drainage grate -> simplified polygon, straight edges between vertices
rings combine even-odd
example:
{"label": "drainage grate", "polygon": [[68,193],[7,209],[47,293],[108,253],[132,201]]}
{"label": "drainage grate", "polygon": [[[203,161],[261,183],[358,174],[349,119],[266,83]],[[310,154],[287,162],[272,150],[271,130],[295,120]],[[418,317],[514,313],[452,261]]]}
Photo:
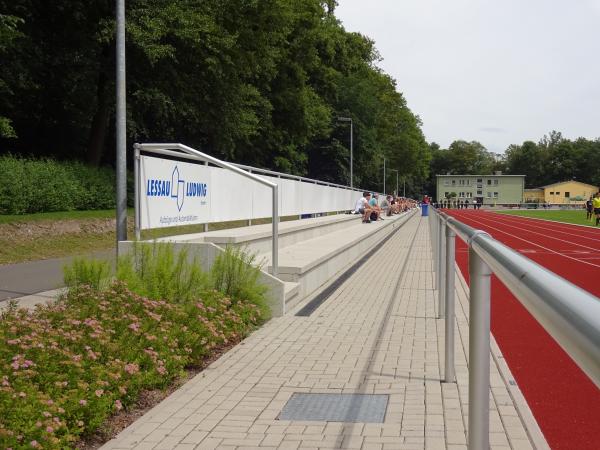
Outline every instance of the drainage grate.
{"label": "drainage grate", "polygon": [[383,423],[389,398],[388,394],[318,394],[294,393],[283,409],[278,418],[280,420],[311,421],[350,422]]}

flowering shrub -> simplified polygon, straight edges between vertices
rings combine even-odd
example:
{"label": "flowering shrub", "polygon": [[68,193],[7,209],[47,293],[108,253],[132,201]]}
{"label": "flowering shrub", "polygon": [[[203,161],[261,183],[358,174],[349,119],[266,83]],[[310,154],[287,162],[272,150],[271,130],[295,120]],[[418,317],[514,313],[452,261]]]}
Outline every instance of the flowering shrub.
{"label": "flowering shrub", "polygon": [[207,291],[198,299],[180,302],[150,299],[131,292],[123,282],[114,282],[107,290],[99,291],[83,286],[73,289],[55,304],[48,306],[38,306],[35,311],[13,308],[6,310],[0,318],[0,448],[70,448],[80,436],[94,431],[109,415],[133,403],[142,389],[164,388],[186,368],[198,366],[218,348],[240,340],[266,319],[262,309],[253,303],[239,299],[233,302],[218,291]]}

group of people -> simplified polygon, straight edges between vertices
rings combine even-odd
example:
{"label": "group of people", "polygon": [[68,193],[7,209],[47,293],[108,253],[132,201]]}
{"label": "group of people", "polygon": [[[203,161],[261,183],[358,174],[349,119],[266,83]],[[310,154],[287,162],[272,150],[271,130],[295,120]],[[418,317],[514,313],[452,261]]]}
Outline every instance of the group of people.
{"label": "group of people", "polygon": [[360,199],[358,199],[355,206],[354,213],[362,216],[363,223],[370,223],[373,221],[384,220],[384,216],[389,216],[407,211],[416,205],[415,201],[407,198],[388,195],[380,200],[379,194],[365,191]]}
{"label": "group of people", "polygon": [[472,204],[473,209],[480,209],[483,204],[475,199],[471,201],[472,203],[468,200],[441,200],[434,205],[437,208],[447,208],[464,209],[468,209]]}
{"label": "group of people", "polygon": [[598,192],[586,202],[587,218],[591,223],[593,219],[594,214],[596,218],[595,224],[598,226],[600,225],[600,192]]}

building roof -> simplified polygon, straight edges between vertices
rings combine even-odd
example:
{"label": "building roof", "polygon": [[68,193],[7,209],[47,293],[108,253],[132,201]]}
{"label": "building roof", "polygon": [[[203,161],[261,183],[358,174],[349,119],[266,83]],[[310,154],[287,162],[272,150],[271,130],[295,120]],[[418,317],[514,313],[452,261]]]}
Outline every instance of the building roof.
{"label": "building roof", "polygon": [[528,191],[543,191],[543,189],[541,188],[526,188],[523,190]]}
{"label": "building roof", "polygon": [[461,174],[439,174],[435,176],[438,177],[526,177],[526,175],[514,175],[502,174],[498,175],[490,174],[485,175]]}
{"label": "building roof", "polygon": [[540,187],[540,189],[543,189],[567,183],[575,183],[597,189],[599,187],[590,184],[581,182],[574,180],[565,180],[567,181],[563,181],[557,182],[543,186]]}

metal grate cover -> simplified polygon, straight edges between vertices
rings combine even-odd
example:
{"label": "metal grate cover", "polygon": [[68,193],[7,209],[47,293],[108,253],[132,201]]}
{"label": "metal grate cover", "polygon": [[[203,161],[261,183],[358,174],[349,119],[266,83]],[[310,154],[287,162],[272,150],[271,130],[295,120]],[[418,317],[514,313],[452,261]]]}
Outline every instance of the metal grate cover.
{"label": "metal grate cover", "polygon": [[283,409],[278,418],[280,420],[313,421],[381,423],[384,421],[389,396],[385,394],[326,394],[294,393]]}

